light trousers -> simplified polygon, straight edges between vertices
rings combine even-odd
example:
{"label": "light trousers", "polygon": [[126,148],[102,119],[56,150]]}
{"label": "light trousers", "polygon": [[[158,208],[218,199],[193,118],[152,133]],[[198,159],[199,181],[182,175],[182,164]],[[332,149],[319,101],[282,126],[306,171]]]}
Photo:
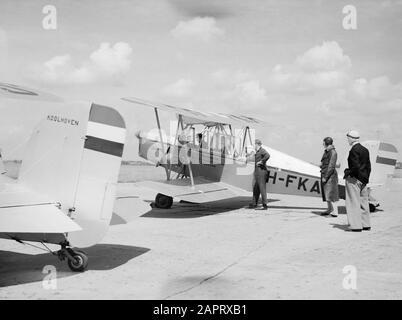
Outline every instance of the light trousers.
{"label": "light trousers", "polygon": [[368,196],[369,196],[367,187],[361,182],[355,178],[349,176],[346,180],[346,184],[345,188],[346,194],[346,199],[345,199],[347,215],[349,224],[351,229],[360,229],[370,227],[370,212],[369,207]]}

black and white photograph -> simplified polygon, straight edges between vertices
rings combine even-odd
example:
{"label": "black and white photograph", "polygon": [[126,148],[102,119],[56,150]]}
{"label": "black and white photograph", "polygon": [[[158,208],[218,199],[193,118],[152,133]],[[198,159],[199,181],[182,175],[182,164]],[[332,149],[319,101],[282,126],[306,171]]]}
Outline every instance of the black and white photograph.
{"label": "black and white photograph", "polygon": [[[402,0],[244,0],[0,0],[0,300],[158,300],[148,311],[148,316],[177,318],[225,316],[245,317],[251,310],[240,301],[263,300],[402,300]],[[174,305],[186,299],[198,307]]]}

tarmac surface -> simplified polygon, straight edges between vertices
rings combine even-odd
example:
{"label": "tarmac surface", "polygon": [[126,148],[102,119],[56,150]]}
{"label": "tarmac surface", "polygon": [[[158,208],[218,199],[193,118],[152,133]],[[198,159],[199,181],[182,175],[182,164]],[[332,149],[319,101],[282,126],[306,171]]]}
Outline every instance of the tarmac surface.
{"label": "tarmac surface", "polygon": [[[56,257],[29,246],[6,240],[0,240],[0,299],[402,299],[402,179],[394,179],[376,195],[381,204],[380,210],[372,214],[372,231],[359,233],[345,232],[347,215],[341,214],[336,218],[326,218],[319,215],[327,206],[319,199],[288,196],[270,195],[269,211],[245,209],[250,199],[243,198],[202,205],[176,203],[170,210],[152,209],[149,201],[144,202],[136,198],[125,198],[117,201],[111,227],[107,235],[100,244],[85,250],[89,257],[89,267],[85,273],[72,273],[65,262],[59,262]],[[350,273],[343,273],[345,266],[352,266],[356,272],[356,289],[343,286]],[[56,287],[49,286],[43,267],[53,265],[57,272]],[[340,201],[339,208],[343,212],[344,201]]]}

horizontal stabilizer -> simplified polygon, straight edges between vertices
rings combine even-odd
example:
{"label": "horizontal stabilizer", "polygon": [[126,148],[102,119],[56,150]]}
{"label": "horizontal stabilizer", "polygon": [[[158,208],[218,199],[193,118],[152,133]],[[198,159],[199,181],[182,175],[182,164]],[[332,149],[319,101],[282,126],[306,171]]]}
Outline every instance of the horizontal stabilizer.
{"label": "horizontal stabilizer", "polygon": [[44,204],[40,205],[35,205],[0,207],[0,233],[63,233],[81,230],[80,226],[78,225],[62,212],[53,204]]}

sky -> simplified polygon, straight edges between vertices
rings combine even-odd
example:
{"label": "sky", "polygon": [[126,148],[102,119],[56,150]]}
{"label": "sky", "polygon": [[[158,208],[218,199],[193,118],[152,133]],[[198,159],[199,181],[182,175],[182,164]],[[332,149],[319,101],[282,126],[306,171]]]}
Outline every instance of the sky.
{"label": "sky", "polygon": [[[138,159],[135,133],[139,130],[150,130],[156,126],[153,111],[124,102],[119,98],[130,96],[206,111],[238,113],[255,117],[267,122],[267,126],[256,131],[264,144],[310,162],[319,163],[322,153],[322,138],[332,136],[340,157],[347,157],[346,132],[352,129],[359,130],[362,140],[378,139],[395,144],[402,152],[402,44],[401,40],[402,20],[402,0],[366,1],[325,1],[195,0],[151,0],[43,1],[1,0],[0,5],[0,81],[28,86],[56,94],[67,100],[87,100],[117,108],[125,118],[128,129],[128,137],[124,155],[125,159]],[[20,158],[24,144],[36,124],[52,107],[41,103],[24,103],[3,99],[0,103],[0,143],[5,159]],[[347,4],[356,8],[356,29],[345,28],[343,22],[348,13],[342,11]],[[55,29],[45,29],[49,14],[47,4],[56,9]],[[162,113],[162,126],[169,128],[168,121],[176,119],[174,115]]]}

